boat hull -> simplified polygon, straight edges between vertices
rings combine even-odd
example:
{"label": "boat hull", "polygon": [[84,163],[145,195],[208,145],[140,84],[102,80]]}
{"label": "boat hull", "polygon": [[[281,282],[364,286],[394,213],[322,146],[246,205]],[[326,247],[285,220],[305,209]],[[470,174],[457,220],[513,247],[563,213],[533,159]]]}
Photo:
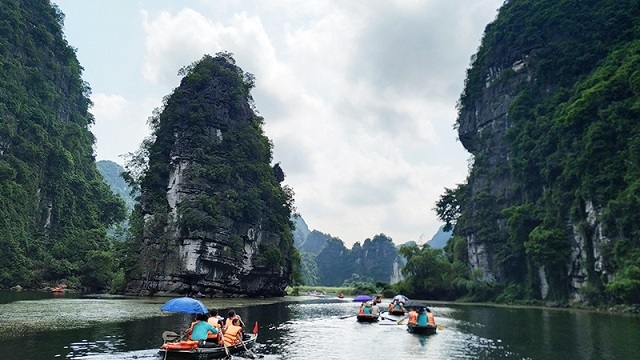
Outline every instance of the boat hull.
{"label": "boat hull", "polygon": [[379,317],[377,316],[372,315],[368,314],[358,314],[357,317],[357,321],[360,322],[366,322],[370,323],[379,321]]}
{"label": "boat hull", "polygon": [[[184,358],[211,359],[221,359],[227,356],[227,354],[224,346],[216,346],[211,348],[206,348],[180,349],[161,348],[159,352],[162,356],[171,359]],[[243,337],[244,346],[241,344],[237,344],[226,348],[231,355],[247,351],[244,348],[250,349],[256,342],[258,334],[248,334]]]}
{"label": "boat hull", "polygon": [[436,334],[437,327],[435,326],[422,326],[410,324],[407,326],[407,330],[412,333],[424,335],[431,335]]}

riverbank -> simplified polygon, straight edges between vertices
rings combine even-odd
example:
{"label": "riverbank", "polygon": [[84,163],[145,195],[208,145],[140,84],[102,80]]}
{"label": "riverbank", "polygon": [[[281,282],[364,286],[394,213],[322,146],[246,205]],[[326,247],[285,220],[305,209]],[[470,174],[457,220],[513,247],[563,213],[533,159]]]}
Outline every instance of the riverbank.
{"label": "riverbank", "polygon": [[436,304],[445,306],[452,305],[475,306],[481,306],[503,308],[509,308],[524,309],[531,308],[549,310],[569,311],[574,310],[607,314],[619,314],[623,315],[636,316],[640,317],[640,304],[630,305],[618,305],[595,307],[582,304],[566,305],[561,305],[553,303],[541,304],[506,304],[486,302],[451,301],[427,300],[419,299],[429,304]]}

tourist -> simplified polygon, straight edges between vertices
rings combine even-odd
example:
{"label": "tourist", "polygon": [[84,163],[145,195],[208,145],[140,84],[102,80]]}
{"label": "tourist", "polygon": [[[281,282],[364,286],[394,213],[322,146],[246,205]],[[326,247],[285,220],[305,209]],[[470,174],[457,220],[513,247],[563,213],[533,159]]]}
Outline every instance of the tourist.
{"label": "tourist", "polygon": [[199,314],[197,317],[197,322],[193,326],[191,334],[191,340],[198,341],[198,347],[213,347],[217,345],[217,341],[208,340],[208,333],[218,334],[219,330],[207,322],[208,318],[206,314]]}
{"label": "tourist", "polygon": [[220,345],[222,342],[222,335],[221,337],[222,330],[222,326],[223,322],[221,320],[225,319],[218,315],[218,311],[215,309],[211,309],[209,312],[209,317],[207,321],[208,323],[217,329],[218,329],[218,333],[214,334],[210,333],[208,337],[208,340],[216,340]]}
{"label": "tourist", "polygon": [[418,324],[418,320],[417,322],[418,317],[418,313],[415,308],[411,308],[408,315],[408,324],[410,325],[414,325]]}
{"label": "tourist", "polygon": [[245,326],[240,316],[233,310],[229,310],[227,318],[225,322],[225,328],[232,324],[233,319],[238,319],[240,326],[243,327]]}
{"label": "tourist", "polygon": [[378,307],[377,303],[373,303],[372,307],[371,308],[371,313],[374,317],[378,317],[380,314],[379,305]]}
{"label": "tourist", "polygon": [[240,326],[240,322],[239,318],[234,317],[230,323],[225,328],[223,339],[225,346],[232,346],[238,344],[242,339],[243,334],[242,333],[242,327]]}
{"label": "tourist", "polygon": [[417,320],[417,325],[421,326],[425,326],[429,325],[428,322],[427,308],[421,308],[418,313]]}
{"label": "tourist", "polygon": [[372,306],[370,302],[365,302],[367,303],[363,303],[364,308],[363,309],[363,314],[367,314],[368,315],[372,314]]}

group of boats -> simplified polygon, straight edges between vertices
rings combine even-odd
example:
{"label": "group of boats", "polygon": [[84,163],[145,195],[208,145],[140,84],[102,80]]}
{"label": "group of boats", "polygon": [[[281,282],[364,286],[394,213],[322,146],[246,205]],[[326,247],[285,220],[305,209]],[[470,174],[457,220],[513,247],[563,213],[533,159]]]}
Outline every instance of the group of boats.
{"label": "group of boats", "polygon": [[[214,359],[231,358],[231,355],[242,353],[251,358],[255,358],[255,354],[249,349],[256,344],[258,336],[258,326],[257,321],[252,332],[244,334],[240,342],[231,346],[217,345],[213,347],[198,347],[198,341],[188,340],[185,336],[171,331],[165,331],[162,336],[164,341],[159,350],[164,359],[171,358],[185,358]],[[358,322],[374,323],[381,319],[395,321],[400,325],[404,322],[408,311],[412,309],[423,311],[427,308],[419,301],[410,301],[405,297],[399,298],[395,296],[388,308],[380,313],[379,306],[383,298],[379,295],[371,297],[366,295],[361,295],[354,298],[353,302],[363,302],[356,317]],[[163,306],[161,310],[173,312],[179,312],[193,314],[206,311],[206,307],[198,300],[188,297],[173,299]],[[407,331],[417,334],[431,335],[435,334],[438,327],[434,325],[425,325],[413,323],[408,323]],[[172,302],[179,302],[183,307],[179,309],[168,306]],[[366,308],[371,308],[370,313]]]}
{"label": "group of boats", "polygon": [[[387,314],[394,317],[385,317],[385,311],[380,312],[378,303],[381,303],[381,296],[369,297],[366,295],[360,295],[354,298],[354,302],[362,302],[361,306],[356,316],[357,322],[370,323],[378,322],[380,319],[395,321],[400,325],[403,323],[408,312],[413,309],[417,311],[426,312],[427,308],[424,304],[418,301],[409,301],[409,299],[401,295],[394,296],[386,311]],[[438,327],[434,324],[409,323],[406,330],[411,333],[426,335],[432,335],[436,333]]]}

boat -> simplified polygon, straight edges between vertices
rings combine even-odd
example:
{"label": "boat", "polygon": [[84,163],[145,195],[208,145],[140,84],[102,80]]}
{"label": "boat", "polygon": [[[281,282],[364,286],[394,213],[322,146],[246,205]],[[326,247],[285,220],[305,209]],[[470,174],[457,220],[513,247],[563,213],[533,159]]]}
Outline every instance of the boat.
{"label": "boat", "polygon": [[403,316],[405,313],[405,311],[401,309],[392,309],[387,311],[391,315],[399,316]]}
{"label": "boat", "polygon": [[343,299],[344,297],[344,296],[341,292],[338,296],[338,298]]}
{"label": "boat", "polygon": [[165,358],[182,358],[211,359],[221,359],[227,357],[227,350],[230,355],[246,352],[250,353],[249,355],[254,356],[249,349],[254,345],[255,345],[258,335],[257,333],[251,333],[243,335],[243,343],[225,347],[221,345],[209,348],[197,348],[198,341],[167,341],[165,337],[165,342],[160,348],[159,353]]}
{"label": "boat", "polygon": [[423,326],[415,324],[408,324],[407,326],[407,330],[411,333],[426,335],[431,335],[436,334],[437,326],[428,326],[430,325]]}
{"label": "boat", "polygon": [[357,317],[357,321],[360,322],[366,322],[370,323],[379,321],[379,317],[378,315],[368,314],[358,314]]}
{"label": "boat", "polygon": [[67,286],[68,285],[63,284],[59,286],[52,289],[51,290],[52,293],[57,294],[64,293]]}

